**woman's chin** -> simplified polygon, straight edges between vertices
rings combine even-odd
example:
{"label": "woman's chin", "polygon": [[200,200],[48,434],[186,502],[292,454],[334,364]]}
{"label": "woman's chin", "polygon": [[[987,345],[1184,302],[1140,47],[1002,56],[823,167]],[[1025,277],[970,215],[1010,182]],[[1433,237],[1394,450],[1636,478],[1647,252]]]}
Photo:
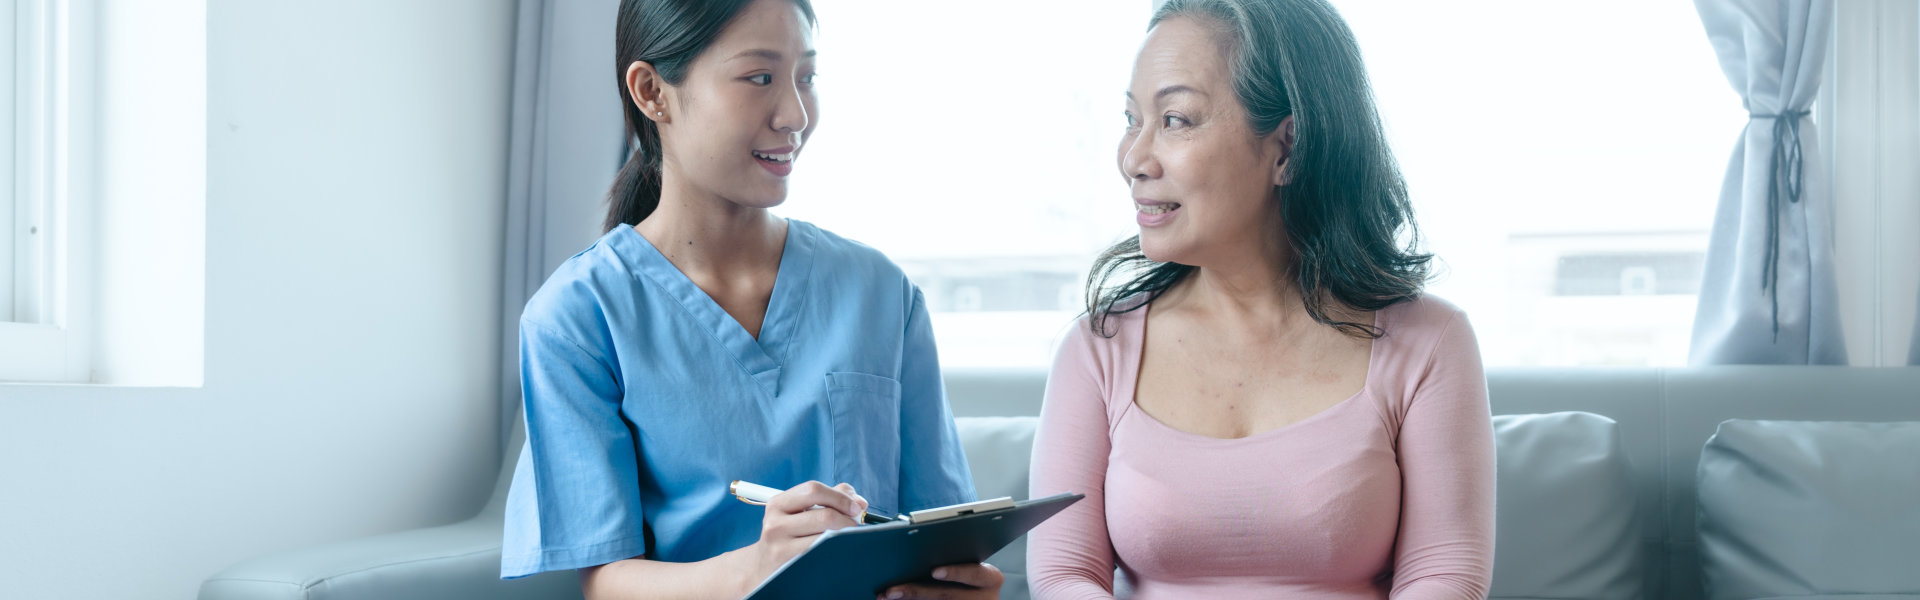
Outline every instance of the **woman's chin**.
{"label": "woman's chin", "polygon": [[752,194],[744,194],[731,199],[737,205],[747,208],[769,209],[782,205],[787,199],[786,189],[782,189],[775,192],[763,192]]}
{"label": "woman's chin", "polygon": [[1159,263],[1177,262],[1182,253],[1169,240],[1163,239],[1163,235],[1142,234],[1140,241],[1141,252],[1148,260]]}

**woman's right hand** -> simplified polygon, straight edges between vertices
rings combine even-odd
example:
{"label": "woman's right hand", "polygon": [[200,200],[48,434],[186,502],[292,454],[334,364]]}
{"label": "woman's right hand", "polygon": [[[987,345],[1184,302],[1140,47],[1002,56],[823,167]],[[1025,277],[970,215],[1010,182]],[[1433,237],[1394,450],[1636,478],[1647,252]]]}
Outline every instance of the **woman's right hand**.
{"label": "woman's right hand", "polygon": [[748,560],[749,590],[772,575],[775,570],[810,547],[816,537],[824,532],[857,525],[869,504],[849,484],[843,483],[830,487],[817,481],[808,481],[775,495],[767,504],[759,542],[741,550]]}

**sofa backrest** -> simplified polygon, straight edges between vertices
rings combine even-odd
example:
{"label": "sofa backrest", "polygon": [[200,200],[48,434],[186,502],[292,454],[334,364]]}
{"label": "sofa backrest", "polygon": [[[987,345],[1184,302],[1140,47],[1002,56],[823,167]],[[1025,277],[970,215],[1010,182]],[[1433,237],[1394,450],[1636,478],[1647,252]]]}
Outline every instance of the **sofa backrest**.
{"label": "sofa backrest", "polygon": [[[1612,599],[1636,598],[1642,593],[1644,564],[1632,475],[1615,421],[1585,411],[1495,416],[1493,426],[1498,454],[1498,538],[1490,600],[1532,600],[1542,598]],[[1032,446],[1039,418],[1029,417],[959,417],[956,422],[979,496],[1026,499]],[[988,559],[1007,575],[1001,596],[1005,600],[1026,600],[1029,575],[1024,537]],[[1125,573],[1115,573],[1116,589],[1125,587]]]}
{"label": "sofa backrest", "polygon": [[1635,471],[1635,482],[1640,494],[1648,564],[1647,597],[1686,600],[1703,598],[1695,520],[1695,476],[1702,449],[1720,422],[1730,419],[1845,421],[1920,421],[1920,368],[1729,366],[1667,369],[1556,369],[1498,370],[1488,373],[1490,397],[1495,415],[1580,410],[1604,415],[1617,421]]}
{"label": "sofa backrest", "polygon": [[[1856,421],[1920,421],[1920,368],[1729,366],[1690,368],[1610,368],[1494,369],[1487,374],[1493,414],[1525,414],[1583,410],[1615,420],[1630,461],[1639,505],[1645,561],[1644,597],[1689,600],[1702,598],[1695,519],[1694,479],[1702,447],[1720,422],[1729,419]],[[1043,369],[982,371],[950,370],[945,377],[955,416],[1037,416],[1046,376]]]}

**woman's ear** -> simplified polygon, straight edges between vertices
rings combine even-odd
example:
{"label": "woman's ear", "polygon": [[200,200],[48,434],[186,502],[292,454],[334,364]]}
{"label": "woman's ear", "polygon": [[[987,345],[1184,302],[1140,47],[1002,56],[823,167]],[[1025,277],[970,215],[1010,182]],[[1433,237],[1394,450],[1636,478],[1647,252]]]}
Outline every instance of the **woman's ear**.
{"label": "woman's ear", "polygon": [[628,66],[625,75],[625,85],[636,106],[644,116],[659,123],[668,122],[666,96],[662,79],[652,65],[645,61],[635,61]]}
{"label": "woman's ear", "polygon": [[1277,157],[1271,173],[1271,184],[1277,187],[1287,185],[1292,179],[1292,170],[1289,165],[1295,145],[1294,117],[1290,114],[1282,120],[1266,142],[1274,146],[1274,153]]}

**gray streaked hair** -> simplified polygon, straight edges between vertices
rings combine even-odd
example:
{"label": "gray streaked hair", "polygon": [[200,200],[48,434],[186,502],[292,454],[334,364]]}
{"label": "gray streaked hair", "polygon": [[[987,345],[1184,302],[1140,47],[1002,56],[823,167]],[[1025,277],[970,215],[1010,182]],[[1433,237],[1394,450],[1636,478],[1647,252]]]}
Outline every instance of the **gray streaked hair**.
{"label": "gray streaked hair", "polygon": [[[1231,83],[1255,136],[1273,134],[1286,117],[1292,116],[1296,141],[1288,164],[1287,183],[1275,189],[1282,221],[1296,259],[1290,271],[1311,317],[1352,336],[1376,338],[1385,333],[1374,326],[1334,319],[1331,308],[1340,306],[1369,312],[1417,298],[1431,274],[1432,255],[1419,251],[1419,236],[1405,182],[1388,146],[1355,36],[1336,10],[1324,0],[1168,0],[1155,11],[1148,30],[1172,18],[1195,18],[1213,26],[1227,50]],[[1147,302],[1124,302],[1139,295],[1149,301],[1189,275],[1194,267],[1146,259],[1135,236],[1111,247],[1096,260],[1087,284],[1087,309],[1094,332],[1107,336],[1106,317],[1142,308]]]}

